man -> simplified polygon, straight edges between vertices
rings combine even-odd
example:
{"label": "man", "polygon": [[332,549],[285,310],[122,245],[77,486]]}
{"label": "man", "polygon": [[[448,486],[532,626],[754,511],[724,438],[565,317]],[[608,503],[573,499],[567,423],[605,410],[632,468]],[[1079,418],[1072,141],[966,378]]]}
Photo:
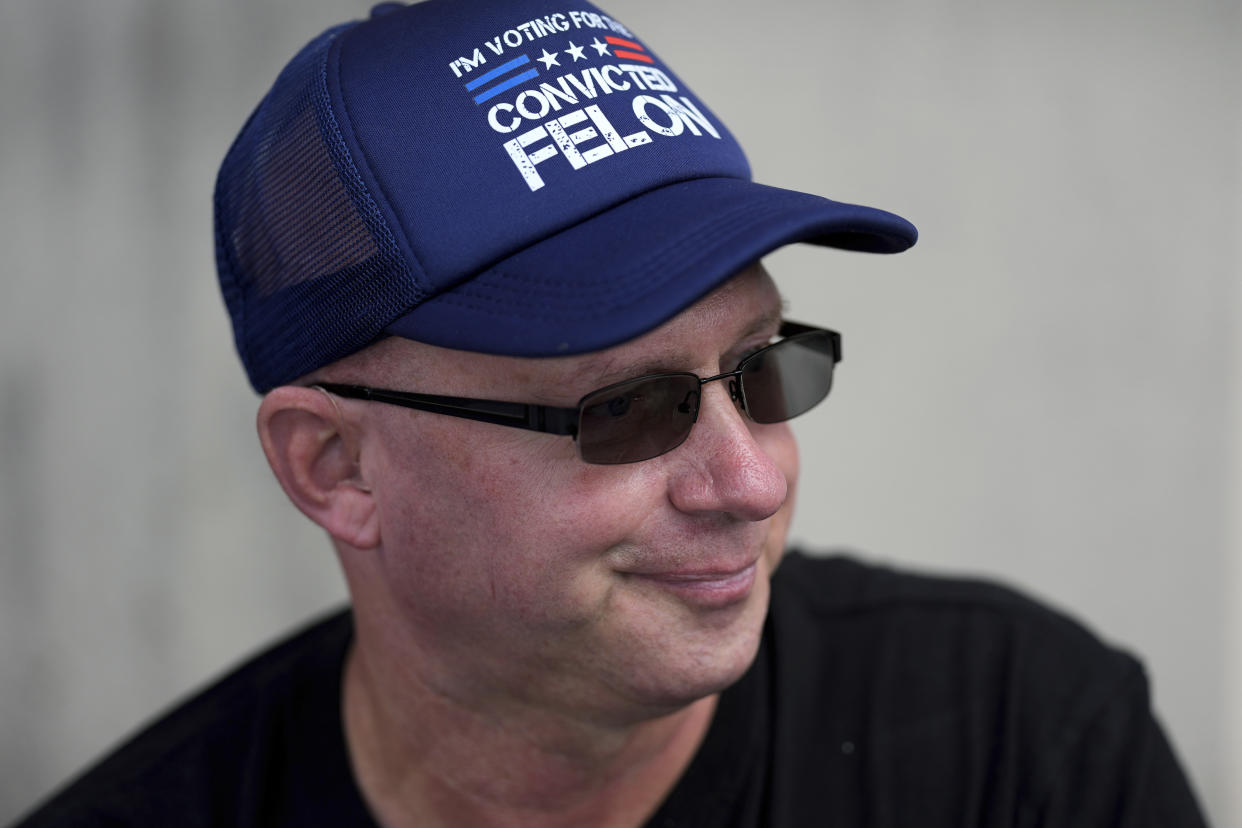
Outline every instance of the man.
{"label": "man", "polygon": [[216,191],[217,264],[240,355],[261,400],[257,429],[274,474],[295,505],[330,535],[351,592],[352,607],[261,655],[136,738],[31,818],[28,824],[353,825],[1202,825],[1191,794],[1149,709],[1141,667],[1050,612],[994,586],[920,578],[784,551],[799,469],[788,421],[827,396],[842,344],[837,333],[783,320],[779,292],[757,260],[778,246],[799,241],[868,252],[899,252],[915,242],[914,228],[893,214],[752,184],[743,154],[719,120],[633,30],[584,2],[433,0],[411,7],[388,4],[311,42],[284,70],[224,159]]}

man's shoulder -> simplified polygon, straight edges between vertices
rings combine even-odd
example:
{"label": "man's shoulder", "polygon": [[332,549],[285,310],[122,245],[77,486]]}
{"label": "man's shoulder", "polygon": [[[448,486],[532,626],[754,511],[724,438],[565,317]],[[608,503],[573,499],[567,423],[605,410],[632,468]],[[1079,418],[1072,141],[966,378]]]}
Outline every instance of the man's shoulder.
{"label": "man's shoulder", "polygon": [[[1148,702],[1147,678],[1141,663],[1131,654],[1102,640],[1081,621],[1008,585],[984,579],[913,572],[840,555],[812,556],[790,554],[774,579],[772,621],[777,639],[802,658],[851,666],[852,675],[867,676],[889,695],[897,711],[930,707],[992,709],[1001,715],[1000,705],[1014,705],[1018,719],[1042,717],[1041,726],[1056,721],[1077,728],[1125,695],[1144,708]],[[838,677],[833,686],[849,688]],[[1048,735],[1029,733],[1033,739]]]}
{"label": "man's shoulder", "polygon": [[1138,667],[1133,657],[1105,643],[1083,623],[1067,613],[1012,586],[984,578],[927,573],[871,562],[847,554],[807,554],[795,551],[786,556],[774,579],[774,612],[793,624],[841,624],[877,632],[904,628],[921,629],[943,641],[949,638],[1003,637],[1009,645],[1054,648],[1060,658],[1076,654],[1093,661],[1113,662],[1120,670]]}
{"label": "man's shoulder", "polygon": [[[180,825],[238,823],[236,812],[216,814],[215,810],[269,795],[253,788],[255,780],[271,775],[271,765],[285,762],[297,743],[339,739],[339,687],[344,658],[352,637],[352,615],[345,609],[315,621],[254,656],[141,729],[45,802],[21,826],[100,824],[155,824],[175,813]],[[311,726],[326,730],[326,735],[310,733]]]}
{"label": "man's shoulder", "polygon": [[[876,808],[895,810],[898,824],[952,824],[963,813],[978,814],[977,824],[1102,825],[1122,807],[1149,814],[1136,824],[1201,825],[1193,797],[1151,712],[1147,677],[1137,658],[1103,641],[1076,619],[1010,587],[985,580],[911,573],[842,556],[809,556],[790,554],[774,576],[770,632],[778,753],[788,752],[801,785],[829,784],[845,824]],[[867,789],[865,769],[893,783],[886,790],[923,791],[925,796],[868,801],[852,792]],[[816,769],[835,769],[826,782],[815,777]]]}

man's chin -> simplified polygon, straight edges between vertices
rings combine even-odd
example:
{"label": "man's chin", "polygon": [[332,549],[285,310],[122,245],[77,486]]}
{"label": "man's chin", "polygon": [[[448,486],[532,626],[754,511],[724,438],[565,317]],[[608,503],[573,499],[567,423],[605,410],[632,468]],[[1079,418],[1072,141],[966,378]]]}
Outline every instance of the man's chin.
{"label": "man's chin", "polygon": [[719,666],[708,674],[702,673],[694,675],[667,676],[657,685],[644,688],[644,706],[655,716],[671,714],[684,709],[705,698],[720,694],[739,681],[753,664],[754,656],[753,651],[748,659],[742,659],[732,664]]}
{"label": "man's chin", "polygon": [[[758,651],[768,604],[768,588],[766,567],[760,564],[761,573],[745,599],[727,613],[720,611],[702,613],[698,619],[700,623],[680,633],[665,628],[659,654],[651,653],[651,660],[631,674],[634,691],[654,707],[671,712],[704,698],[721,692],[738,681],[752,665]],[[733,616],[726,621],[721,615]]]}

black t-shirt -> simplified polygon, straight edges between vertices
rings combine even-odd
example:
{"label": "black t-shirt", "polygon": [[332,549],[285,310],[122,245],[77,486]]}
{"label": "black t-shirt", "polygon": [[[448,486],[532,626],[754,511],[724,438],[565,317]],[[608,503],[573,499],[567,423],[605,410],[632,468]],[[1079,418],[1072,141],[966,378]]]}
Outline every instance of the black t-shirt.
{"label": "black t-shirt", "polygon": [[[772,603],[757,661],[741,680],[723,693],[703,744],[679,783],[648,824],[654,828],[728,828],[748,826],[1155,826],[1175,828],[1205,824],[1182,773],[1151,713],[1145,676],[1135,659],[1103,645],[1073,622],[1007,589],[980,582],[914,576],[841,558],[812,558],[789,554],[773,579]],[[342,669],[353,630],[348,611],[335,614],[257,657],[139,734],[20,824],[25,828],[48,825],[309,826],[373,826],[350,771],[339,710]]]}

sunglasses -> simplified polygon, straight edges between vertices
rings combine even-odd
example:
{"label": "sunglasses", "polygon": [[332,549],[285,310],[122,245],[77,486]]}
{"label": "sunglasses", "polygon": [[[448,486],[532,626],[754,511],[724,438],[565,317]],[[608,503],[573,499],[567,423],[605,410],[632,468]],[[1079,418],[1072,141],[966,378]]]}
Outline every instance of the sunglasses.
{"label": "sunglasses", "polygon": [[618,382],[588,393],[573,408],[393,391],[336,383],[316,383],[317,387],[342,397],[374,401],[484,422],[573,437],[583,462],[605,465],[632,463],[653,458],[675,449],[687,439],[697,419],[703,384],[727,379],[730,397],[752,421],[761,424],[780,423],[806,412],[823,400],[831,389],[834,367],[842,358],[840,333],[787,321],[778,330],[783,339],[745,356],[734,370],[705,378],[686,372],[652,374]]}

